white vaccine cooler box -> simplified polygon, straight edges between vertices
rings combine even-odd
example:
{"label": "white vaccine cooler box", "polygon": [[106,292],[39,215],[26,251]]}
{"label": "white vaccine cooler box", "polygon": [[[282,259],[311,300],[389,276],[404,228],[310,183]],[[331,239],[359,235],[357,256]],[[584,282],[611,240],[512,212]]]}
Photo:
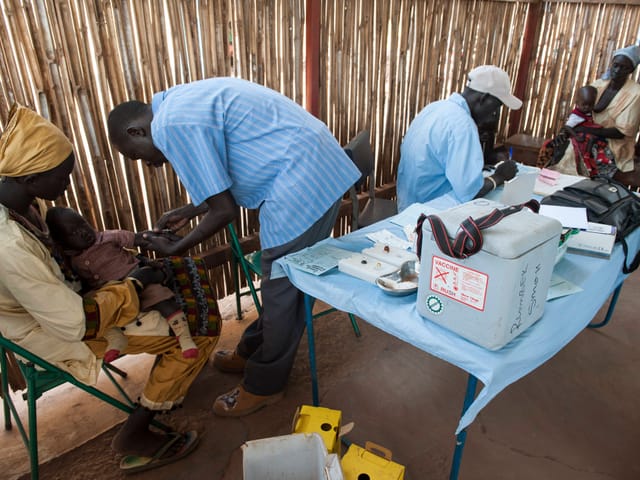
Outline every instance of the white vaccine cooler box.
{"label": "white vaccine cooler box", "polygon": [[[561,223],[554,219],[536,214],[525,207],[519,211],[506,216],[494,225],[482,230],[483,244],[481,250],[465,258],[456,258],[443,253],[436,243],[430,222],[426,219],[423,224],[420,274],[416,309],[424,317],[487,349],[498,350],[542,317],[562,228]],[[459,232],[461,223],[468,218],[479,219],[504,205],[484,199],[477,199],[437,214],[446,228],[448,237],[453,240]]]}

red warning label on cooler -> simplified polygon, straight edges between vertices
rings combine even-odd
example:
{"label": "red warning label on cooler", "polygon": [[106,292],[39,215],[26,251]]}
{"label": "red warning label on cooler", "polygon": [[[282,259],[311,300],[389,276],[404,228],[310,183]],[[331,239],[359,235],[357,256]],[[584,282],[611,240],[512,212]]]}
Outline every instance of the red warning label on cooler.
{"label": "red warning label on cooler", "polygon": [[432,256],[432,263],[430,285],[431,290],[468,306],[484,312],[488,283],[488,275],[480,271],[474,270],[440,257]]}

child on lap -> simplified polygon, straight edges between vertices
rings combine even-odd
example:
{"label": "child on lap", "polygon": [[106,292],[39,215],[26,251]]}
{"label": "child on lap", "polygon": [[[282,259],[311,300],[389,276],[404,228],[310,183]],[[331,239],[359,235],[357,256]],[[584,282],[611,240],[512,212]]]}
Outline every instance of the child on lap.
{"label": "child on lap", "polygon": [[[142,244],[142,234],[121,230],[109,230],[98,232],[78,213],[70,208],[52,207],[47,211],[46,220],[52,239],[64,249],[64,253],[70,260],[72,269],[88,288],[99,288],[107,282],[127,278],[130,272],[139,266],[140,260],[127,250]],[[149,284],[139,294],[141,311],[156,310],[167,319],[169,326],[177,338],[185,358],[197,358],[198,349],[191,337],[186,316],[176,301],[172,290],[162,284]],[[114,326],[107,329],[104,336],[109,344],[103,360],[108,363],[115,360],[127,345],[127,338],[119,327]]]}
{"label": "child on lap", "polygon": [[571,129],[573,134],[572,138],[574,147],[581,156],[590,176],[598,174],[605,174],[610,166],[614,166],[612,154],[608,148],[607,139],[602,137],[581,131],[581,127],[588,128],[602,128],[602,126],[596,123],[593,119],[593,111],[597,97],[597,89],[592,86],[585,86],[579,89],[576,98],[576,104],[569,117],[565,125]]}
{"label": "child on lap", "polygon": [[[615,171],[615,165],[612,153],[605,138],[587,132],[582,129],[598,129],[603,127],[593,121],[593,110],[597,97],[597,89],[592,86],[583,86],[578,90],[575,100],[575,105],[559,134],[551,140],[546,141],[541,150],[537,166],[541,168],[548,168],[566,173],[592,177],[599,174],[609,176]],[[572,151],[566,152],[571,145]]]}

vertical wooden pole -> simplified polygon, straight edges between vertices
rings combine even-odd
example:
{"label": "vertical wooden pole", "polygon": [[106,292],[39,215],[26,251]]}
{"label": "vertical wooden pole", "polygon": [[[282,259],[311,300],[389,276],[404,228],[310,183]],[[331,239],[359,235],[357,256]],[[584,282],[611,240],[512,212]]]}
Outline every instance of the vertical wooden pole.
{"label": "vertical wooden pole", "polygon": [[319,118],[319,97],[320,75],[320,10],[321,0],[307,0],[305,21],[306,27],[306,109],[315,116]]}
{"label": "vertical wooden pole", "polygon": [[[526,94],[527,81],[530,74],[530,61],[538,42],[537,38],[543,5],[539,0],[534,3],[531,3],[527,17],[524,35],[523,44],[518,70],[517,78],[514,90],[514,95],[523,100]],[[509,125],[508,136],[518,133],[520,122],[522,109],[511,111]]]}

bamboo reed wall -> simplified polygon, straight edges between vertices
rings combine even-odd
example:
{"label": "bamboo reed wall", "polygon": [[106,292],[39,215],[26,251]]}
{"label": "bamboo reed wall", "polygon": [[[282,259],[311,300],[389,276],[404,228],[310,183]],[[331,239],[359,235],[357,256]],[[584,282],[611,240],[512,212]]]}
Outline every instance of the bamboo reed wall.
{"label": "bamboo reed wall", "polygon": [[371,2],[367,0],[337,0],[324,3],[323,42],[329,46],[322,53],[321,65],[326,65],[323,82],[326,86],[326,96],[321,116],[341,140],[345,140],[364,128],[371,130],[378,160],[377,178],[381,184],[395,181],[401,139],[412,118],[429,102],[442,99],[464,87],[466,73],[475,66],[491,63],[502,67],[515,79],[521,48],[521,35],[529,6],[527,2],[478,1],[425,2],[387,1]]}
{"label": "bamboo reed wall", "polygon": [[[106,118],[113,105],[132,98],[148,102],[154,92],[182,83],[214,76],[237,76],[266,85],[304,105],[305,93],[305,0],[0,0],[0,127],[5,124],[10,106],[15,100],[35,109],[61,127],[76,146],[77,167],[64,202],[82,212],[99,228],[148,229],[161,213],[187,201],[187,196],[170,168],[155,169],[121,158],[106,138]],[[573,93],[580,85],[592,81],[604,71],[614,49],[636,42],[640,20],[640,0],[623,2],[437,0],[325,0],[321,2],[321,115],[342,145],[363,128],[370,128],[377,159],[377,184],[394,183],[402,137],[413,116],[428,103],[463,89],[466,72],[478,64],[493,63],[508,71],[514,83],[525,71],[522,115],[515,126],[508,111],[503,112],[498,142],[512,129],[538,136],[549,136],[558,129],[570,109]],[[252,234],[258,230],[256,212],[244,212],[238,226],[240,237]],[[219,295],[229,294],[229,265],[213,270]],[[202,248],[207,248],[228,242],[223,232]],[[528,48],[531,53],[530,62],[520,62]],[[530,45],[525,44],[527,31],[533,27]]]}

